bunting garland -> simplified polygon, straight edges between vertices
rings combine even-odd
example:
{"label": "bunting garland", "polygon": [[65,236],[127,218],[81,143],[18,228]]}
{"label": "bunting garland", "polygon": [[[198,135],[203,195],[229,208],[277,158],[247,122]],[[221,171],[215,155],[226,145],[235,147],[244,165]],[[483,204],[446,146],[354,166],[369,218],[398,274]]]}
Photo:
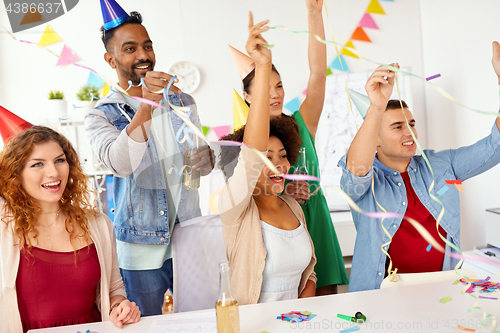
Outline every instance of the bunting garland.
{"label": "bunting garland", "polygon": [[40,46],[45,46],[53,44],[62,41],[61,37],[52,29],[50,25],[47,25],[45,30],[42,36],[37,45]]}
{"label": "bunting garland", "polygon": [[[350,51],[349,48],[355,50],[352,40],[367,42],[371,43],[371,40],[367,34],[365,30],[366,28],[371,29],[379,29],[371,14],[375,14],[386,15],[386,14],[379,2],[379,0],[371,0],[366,10],[354,31],[342,50],[340,54],[343,55],[359,59],[359,58],[355,53]],[[338,55],[331,63],[330,67],[342,71],[349,71],[348,67],[346,63],[342,57],[340,60]],[[382,0],[385,1],[395,1],[393,0]]]}

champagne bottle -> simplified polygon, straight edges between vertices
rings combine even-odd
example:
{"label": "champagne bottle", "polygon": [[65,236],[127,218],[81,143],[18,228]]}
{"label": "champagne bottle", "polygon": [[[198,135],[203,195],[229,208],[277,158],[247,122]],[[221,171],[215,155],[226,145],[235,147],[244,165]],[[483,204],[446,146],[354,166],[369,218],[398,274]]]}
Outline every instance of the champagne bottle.
{"label": "champagne bottle", "polygon": [[239,310],[237,301],[235,296],[233,293],[231,285],[229,262],[219,263],[219,296],[216,305],[217,333],[240,333],[239,316]]}
{"label": "champagne bottle", "polygon": [[187,147],[186,149],[185,162],[186,167],[184,171],[184,176],[183,185],[186,189],[190,190],[194,190],[200,188],[200,171],[196,170],[192,167],[201,161],[200,157],[193,156],[196,154],[199,147],[198,140],[198,136],[190,134],[192,144],[189,144],[189,141],[186,141]]}
{"label": "champagne bottle", "polygon": [[[305,147],[301,147],[300,149],[299,147],[299,158],[295,169],[293,173],[295,174],[304,175],[308,175],[308,171],[306,165],[305,151]],[[304,206],[307,202],[307,200],[305,199],[296,199],[299,204]]]}

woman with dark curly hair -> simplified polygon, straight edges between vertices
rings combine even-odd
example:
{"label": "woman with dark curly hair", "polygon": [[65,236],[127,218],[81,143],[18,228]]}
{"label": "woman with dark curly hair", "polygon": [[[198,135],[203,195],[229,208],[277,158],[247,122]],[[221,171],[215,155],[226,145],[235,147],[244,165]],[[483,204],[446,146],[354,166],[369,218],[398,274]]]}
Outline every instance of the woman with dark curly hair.
{"label": "woman with dark curly hair", "polygon": [[[341,251],[331,218],[329,209],[321,188],[318,182],[294,181],[286,183],[285,192],[293,197],[301,204],[306,218],[306,222],[315,246],[318,261],[315,270],[318,277],[316,295],[337,294],[337,285],[344,285],[349,283]],[[315,36],[309,35],[308,55],[310,72],[306,97],[299,109],[292,117],[297,121],[300,135],[302,139],[306,154],[306,164],[309,174],[320,178],[319,164],[315,146],[315,135],[323,108],[327,68],[326,61],[326,46],[316,40]],[[282,113],[284,96],[284,90],[280,75],[273,64],[270,80],[270,97],[268,103],[268,108],[271,118],[284,117]],[[323,0],[305,0],[308,16],[309,31],[325,40],[322,14]],[[247,64],[245,69],[239,71],[243,84],[243,94],[248,105],[253,102],[254,95],[255,75],[251,65]],[[291,172],[295,171],[293,166]]]}
{"label": "woman with dark curly hair", "polygon": [[[316,261],[313,244],[306,227],[303,213],[298,203],[292,197],[280,194],[284,188],[284,180],[283,176],[297,159],[301,141],[295,122],[290,118],[269,119],[269,79],[272,71],[270,50],[264,47],[267,43],[260,34],[269,29],[263,26],[269,21],[263,21],[253,26],[253,18],[250,12],[249,35],[246,47],[255,64],[254,94],[246,126],[235,133],[221,139],[244,142],[241,149],[222,145],[221,167],[229,178],[220,195],[220,207],[224,238],[231,271],[232,286],[239,304],[249,304],[315,296],[316,279],[314,268]],[[277,172],[265,165],[266,158],[273,164]],[[236,166],[232,172],[232,161],[237,159]]]}
{"label": "woman with dark curly hair", "polygon": [[2,332],[19,333],[32,329],[86,323],[110,319],[116,326],[139,321],[140,312],[137,306],[127,300],[116,257],[113,226],[108,217],[99,213],[91,203],[87,177],[83,172],[76,152],[65,137],[47,127],[34,126],[17,135],[5,145],[0,155],[0,283],[0,320],[3,328]]}

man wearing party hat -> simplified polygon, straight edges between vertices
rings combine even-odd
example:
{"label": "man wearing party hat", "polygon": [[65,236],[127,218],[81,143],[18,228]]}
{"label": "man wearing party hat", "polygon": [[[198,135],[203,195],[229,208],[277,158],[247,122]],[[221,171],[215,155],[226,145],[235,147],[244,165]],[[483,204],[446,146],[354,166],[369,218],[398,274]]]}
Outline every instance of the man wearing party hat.
{"label": "man wearing party hat", "polygon": [[[154,71],[155,53],[146,29],[142,24],[142,16],[137,12],[127,13],[113,0],[100,0],[104,23],[101,28],[102,38],[106,51],[104,58],[117,73],[119,87],[128,92],[129,96],[112,90],[106,97],[99,99],[95,109],[86,112],[85,126],[93,148],[100,160],[113,172],[114,178],[113,188],[115,205],[115,216],[114,221],[119,265],[129,299],[136,302],[144,316],[161,314],[164,293],[172,286],[171,236],[175,223],[201,215],[197,190],[187,190],[181,186],[181,174],[166,171],[172,167],[178,169],[182,168],[185,146],[177,142],[175,135],[180,129],[183,123],[182,119],[172,112],[163,112],[159,109],[155,109],[155,118],[151,118],[154,107],[131,98],[140,98],[161,104],[170,109],[169,104],[188,107],[190,111],[189,120],[201,130],[201,125],[193,98],[172,85],[168,94],[169,102],[164,102],[162,93],[172,78],[168,73]],[[211,169],[210,156],[205,148],[204,152],[198,151],[202,160],[193,167],[199,169],[202,175],[209,173]],[[161,116],[156,117],[157,111]]]}
{"label": "man wearing party hat", "polygon": [[[395,71],[381,65],[371,75],[365,87],[370,102],[366,115],[365,119],[346,153],[337,165],[343,169],[341,187],[364,212],[390,212],[406,217],[387,217],[380,221],[351,209],[357,233],[350,278],[349,291],[361,291],[379,288],[385,276],[389,275],[390,281],[397,281],[397,273],[420,273],[454,269],[461,259],[456,250],[460,248],[460,199],[458,191],[463,190],[458,184],[484,172],[500,163],[500,117],[496,121],[489,135],[470,146],[440,151],[424,150],[425,156],[415,155],[417,146],[417,133],[413,116],[405,101],[389,100],[395,83]],[[492,63],[500,83],[500,45],[494,41]],[[420,227],[437,241],[432,245],[409,221],[408,217],[420,223]],[[399,68],[399,64],[391,64],[392,68]],[[358,109],[364,103],[358,103]],[[440,215],[444,206],[444,215]],[[444,252],[438,251],[439,246]],[[362,99],[356,96],[358,102]]]}

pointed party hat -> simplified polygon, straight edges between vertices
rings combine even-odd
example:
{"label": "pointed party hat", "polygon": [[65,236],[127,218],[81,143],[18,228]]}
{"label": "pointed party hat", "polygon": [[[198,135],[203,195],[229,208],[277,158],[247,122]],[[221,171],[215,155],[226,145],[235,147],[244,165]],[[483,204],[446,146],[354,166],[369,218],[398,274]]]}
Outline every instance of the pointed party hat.
{"label": "pointed party hat", "polygon": [[363,119],[365,119],[367,112],[368,109],[370,105],[370,101],[368,97],[368,96],[365,95],[354,91],[350,89],[347,90],[349,90],[349,94],[352,101],[355,105],[358,111],[361,115]]}
{"label": "pointed party hat", "polygon": [[24,131],[24,130],[33,126],[32,124],[19,117],[13,113],[4,108],[5,107],[0,106],[0,134],[3,140],[4,144],[6,144],[14,137],[18,134]]}
{"label": "pointed party hat", "polygon": [[251,58],[245,54],[236,49],[230,45],[228,45],[231,54],[233,58],[233,60],[236,66],[241,79],[243,80],[255,67],[255,65]]}
{"label": "pointed party hat", "polygon": [[104,24],[104,28],[106,31],[117,27],[124,22],[130,17],[123,9],[119,4],[117,4],[115,0],[100,0],[101,8]]}
{"label": "pointed party hat", "polygon": [[238,130],[240,128],[244,125],[245,125],[248,117],[249,108],[248,106],[234,88],[233,89],[233,125],[234,131]]}

